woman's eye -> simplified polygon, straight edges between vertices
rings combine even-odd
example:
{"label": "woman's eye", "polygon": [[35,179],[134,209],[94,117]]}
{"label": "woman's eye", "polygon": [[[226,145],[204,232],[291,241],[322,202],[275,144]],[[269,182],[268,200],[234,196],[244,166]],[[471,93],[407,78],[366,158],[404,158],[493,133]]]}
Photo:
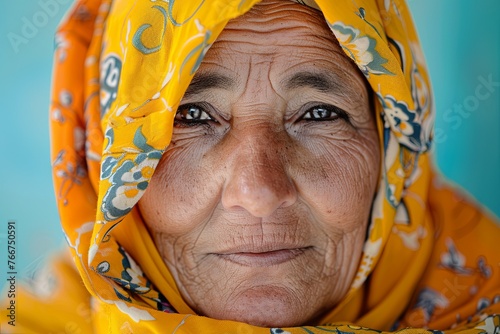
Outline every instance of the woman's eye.
{"label": "woman's eye", "polygon": [[210,121],[215,121],[201,106],[195,105],[183,105],[178,108],[175,118],[176,122],[189,123],[206,123]]}
{"label": "woman's eye", "polygon": [[302,117],[302,119],[307,120],[325,121],[334,120],[345,115],[343,111],[338,108],[334,106],[324,105],[319,105],[321,106],[316,106],[309,109]]}

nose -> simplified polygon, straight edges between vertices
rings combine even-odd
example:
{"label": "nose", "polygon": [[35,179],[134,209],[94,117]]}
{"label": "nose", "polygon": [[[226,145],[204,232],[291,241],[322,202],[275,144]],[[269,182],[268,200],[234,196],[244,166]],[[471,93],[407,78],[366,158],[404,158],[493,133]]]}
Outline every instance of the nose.
{"label": "nose", "polygon": [[[294,183],[287,173],[282,156],[280,152],[282,148],[276,139],[276,134],[268,133],[267,135],[250,131],[245,135],[240,135],[236,140],[237,144],[233,146],[228,173],[222,194],[222,205],[227,210],[245,210],[255,217],[268,217],[279,208],[289,206],[295,203],[297,199],[297,193]],[[269,135],[274,136],[271,140]]]}

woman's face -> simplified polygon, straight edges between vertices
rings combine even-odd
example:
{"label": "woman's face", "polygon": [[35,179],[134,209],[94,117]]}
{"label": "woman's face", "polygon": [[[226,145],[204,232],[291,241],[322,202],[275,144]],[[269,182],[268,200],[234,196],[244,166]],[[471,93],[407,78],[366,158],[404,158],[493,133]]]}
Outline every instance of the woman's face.
{"label": "woman's face", "polygon": [[173,139],[157,169],[149,187],[139,204],[143,217],[167,266],[173,275],[185,301],[200,314],[219,319],[231,319],[264,326],[290,326],[307,324],[333,307],[346,294],[357,270],[379,172],[380,152],[375,124],[364,79],[338,45],[320,13],[305,6],[286,1],[264,1],[242,17],[230,22],[206,55],[177,112]]}

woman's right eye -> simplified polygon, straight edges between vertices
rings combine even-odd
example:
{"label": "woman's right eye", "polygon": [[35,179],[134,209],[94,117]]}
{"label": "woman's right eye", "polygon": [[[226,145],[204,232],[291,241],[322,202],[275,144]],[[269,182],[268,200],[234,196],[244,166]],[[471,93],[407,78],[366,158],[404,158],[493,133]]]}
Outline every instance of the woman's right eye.
{"label": "woman's right eye", "polygon": [[215,119],[211,117],[209,113],[202,107],[198,105],[192,104],[188,104],[186,105],[181,105],[177,110],[175,118],[175,122],[191,126],[205,124],[209,122],[215,122]]}

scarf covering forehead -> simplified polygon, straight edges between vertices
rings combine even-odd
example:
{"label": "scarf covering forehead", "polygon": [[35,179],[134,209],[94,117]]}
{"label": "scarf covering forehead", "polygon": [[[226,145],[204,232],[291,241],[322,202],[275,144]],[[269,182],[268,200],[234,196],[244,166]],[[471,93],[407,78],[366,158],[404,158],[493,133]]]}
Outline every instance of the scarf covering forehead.
{"label": "scarf covering forehead", "polygon": [[[358,270],[349,291],[342,301],[314,327],[267,329],[231,321],[216,320],[198,316],[183,300],[172,277],[159,254],[135,206],[146,189],[156,167],[171,138],[175,113],[181,99],[208,49],[229,21],[247,12],[258,0],[199,0],[195,1],[109,0],[79,0],[57,31],[55,66],[51,112],[52,154],[55,187],[63,229],[85,287],[94,297],[92,320],[95,332],[184,332],[311,333],[328,331],[361,332],[369,330],[352,324],[385,330],[408,327],[451,328],[476,328],[476,332],[500,326],[500,318],[490,315],[500,310],[499,265],[488,262],[500,256],[483,246],[484,258],[473,255],[471,243],[482,239],[485,245],[493,245],[500,234],[492,221],[436,180],[430,166],[428,154],[434,115],[429,79],[413,24],[406,3],[398,0],[310,0],[297,2],[321,10],[328,25],[343,49],[365,76],[375,95],[375,110],[383,158],[379,186],[373,206],[368,232]],[[463,286],[474,287],[475,291],[464,291]],[[449,216],[460,208],[458,216]]]}

